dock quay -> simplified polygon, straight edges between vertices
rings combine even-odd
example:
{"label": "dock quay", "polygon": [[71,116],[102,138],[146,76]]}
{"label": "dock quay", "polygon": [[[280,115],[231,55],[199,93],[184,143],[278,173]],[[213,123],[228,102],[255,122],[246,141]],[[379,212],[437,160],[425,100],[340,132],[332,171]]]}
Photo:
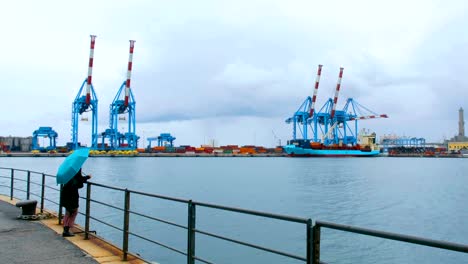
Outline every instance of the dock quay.
{"label": "dock quay", "polygon": [[[285,153],[268,153],[246,154],[220,153],[137,153],[133,154],[90,154],[90,157],[240,157],[238,158],[247,157],[285,157],[288,155]],[[13,152],[9,153],[0,153],[0,157],[65,157],[69,155],[69,153],[42,153],[20,152]]]}
{"label": "dock quay", "polygon": [[[251,157],[288,157],[288,154],[284,153],[272,153],[242,154],[220,153],[198,153],[194,154],[190,153],[138,153],[134,154],[90,154],[90,157],[158,157],[187,157],[191,158],[196,157],[206,158],[219,157],[219,158],[228,157],[244,158]],[[70,153],[42,153],[20,152],[13,152],[9,153],[0,153],[0,157],[52,157],[50,158],[59,157],[67,157]],[[395,155],[381,154],[377,157],[402,157],[425,158],[468,158],[468,155],[435,155],[431,156],[420,154],[407,154]]]}
{"label": "dock quay", "polygon": [[18,215],[21,214],[21,209],[14,206],[19,200],[15,199],[11,200],[6,196],[0,195],[0,240],[1,263],[45,263],[56,264],[60,263],[79,264],[108,263],[147,263],[134,255],[129,255],[127,262],[121,260],[122,252],[118,248],[98,237],[92,236],[87,240],[83,240],[84,234],[80,234],[81,228],[79,227],[73,231],[77,233],[75,237],[67,238],[61,236],[62,226],[58,224],[57,215],[49,212],[42,215],[47,215],[46,219],[31,221],[18,219]]}

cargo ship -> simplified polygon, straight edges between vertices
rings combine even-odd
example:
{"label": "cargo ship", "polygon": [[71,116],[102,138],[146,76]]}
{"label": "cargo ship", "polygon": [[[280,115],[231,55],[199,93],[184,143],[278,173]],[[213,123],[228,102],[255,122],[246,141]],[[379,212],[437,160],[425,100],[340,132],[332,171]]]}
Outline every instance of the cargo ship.
{"label": "cargo ship", "polygon": [[380,150],[375,143],[375,133],[368,135],[362,135],[360,140],[362,144],[357,144],[352,146],[344,145],[331,145],[325,146],[324,144],[317,142],[312,142],[309,140],[291,140],[288,145],[284,146],[284,151],[291,157],[374,157],[380,155]]}
{"label": "cargo ship", "polygon": [[[292,116],[284,120],[288,124],[292,124],[293,137],[283,149],[289,156],[308,157],[320,156],[327,157],[371,157],[379,155],[380,151],[375,144],[375,133],[370,134],[365,132],[358,135],[358,121],[369,119],[382,118],[388,118],[387,114],[378,114],[360,104],[352,98],[348,98],[344,106],[341,110],[337,110],[338,97],[341,86],[341,82],[344,68],[340,68],[334,97],[328,99],[321,108],[316,109],[315,106],[321,73],[322,65],[318,65],[318,69],[313,96],[308,96]],[[310,129],[312,135],[307,134]],[[361,140],[357,140],[359,135]]]}

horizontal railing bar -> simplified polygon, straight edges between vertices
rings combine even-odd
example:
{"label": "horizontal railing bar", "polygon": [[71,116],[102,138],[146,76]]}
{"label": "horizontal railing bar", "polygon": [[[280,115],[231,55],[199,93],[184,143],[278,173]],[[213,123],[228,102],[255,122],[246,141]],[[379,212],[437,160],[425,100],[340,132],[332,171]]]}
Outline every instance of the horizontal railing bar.
{"label": "horizontal railing bar", "polygon": [[41,196],[32,192],[30,192],[30,195],[37,197],[41,197]]}
{"label": "horizontal railing bar", "polygon": [[[205,203],[192,201],[194,204],[202,206],[241,213],[273,218],[276,219],[290,221],[300,223],[307,223],[307,219],[282,215],[256,211],[238,208],[223,206]],[[174,201],[185,203],[189,203],[189,200],[159,195],[152,194],[138,191],[131,190],[126,190],[135,194],[137,194],[157,198]],[[102,187],[121,191],[125,191],[126,189],[117,187],[100,184],[92,182],[87,182],[93,185]]]}
{"label": "horizontal railing bar", "polygon": [[187,227],[176,223],[165,220],[158,218],[142,214],[137,212],[131,211],[129,211],[130,213],[153,220],[168,224],[174,226],[179,227],[185,229],[187,229]]}
{"label": "horizontal railing bar", "polygon": [[[27,182],[27,180],[25,179],[23,179],[16,177],[14,179],[15,183],[16,181]],[[16,174],[15,176],[17,176]]]}
{"label": "horizontal railing bar", "polygon": [[120,191],[124,191],[127,189],[112,186],[100,184],[99,183],[89,182],[88,180],[88,184],[89,184],[100,187],[116,190]]}
{"label": "horizontal railing bar", "polygon": [[4,178],[9,179],[12,177],[10,176],[0,176],[0,178]]}
{"label": "horizontal railing bar", "polygon": [[174,251],[183,255],[187,256],[188,255],[184,252],[175,248],[171,247],[161,243],[162,242],[155,241],[139,235],[131,232],[127,232],[130,234],[134,236],[147,241],[161,246],[170,250]]}
{"label": "horizontal railing bar", "polygon": [[21,189],[15,188],[12,189],[25,193],[27,193],[27,191]]}
{"label": "horizontal railing bar", "polygon": [[189,201],[189,200],[177,198],[166,196],[159,195],[142,192],[141,191],[127,190],[130,192],[136,194],[152,197],[157,198],[174,201],[184,203],[188,203]]}
{"label": "horizontal railing bar", "polygon": [[0,169],[4,169],[9,170],[14,169],[12,170],[19,171],[26,172],[29,170],[20,169],[10,168],[0,167]]}
{"label": "horizontal railing bar", "polygon": [[246,246],[251,247],[265,251],[276,254],[296,259],[298,260],[307,261],[307,259],[303,257],[276,250],[260,246],[254,244],[248,243],[233,239],[221,236],[211,233],[197,229],[195,229],[195,232],[209,236],[224,240],[238,244]]}
{"label": "horizontal railing bar", "polygon": [[44,197],[44,200],[48,201],[54,204],[58,205],[60,204],[56,202],[51,200]]}
{"label": "horizontal railing bar", "polygon": [[60,189],[56,188],[46,185],[45,186],[45,187],[53,190],[60,191]]}
{"label": "horizontal railing bar", "polygon": [[198,206],[200,206],[218,209],[235,212],[247,214],[254,215],[282,220],[294,222],[298,223],[307,224],[308,219],[302,218],[283,215],[269,213],[251,210],[232,207],[222,206],[218,205],[192,201],[192,203]]}
{"label": "horizontal railing bar", "polygon": [[[10,168],[0,167],[0,169],[9,170],[13,169],[15,171],[28,172],[28,171],[35,174],[38,174],[42,175],[43,173],[41,172],[27,170],[21,169]],[[44,172],[44,175],[47,176],[52,177],[56,177],[55,175],[45,174]]]}
{"label": "horizontal railing bar", "polygon": [[193,256],[194,259],[204,263],[211,264],[215,264],[212,262],[210,262],[199,257],[195,256]]}
{"label": "horizontal railing bar", "polygon": [[316,221],[316,225],[322,227],[344,231],[366,235],[394,240],[427,246],[461,252],[468,253],[468,245],[458,244],[450,242],[423,238],[412,236],[369,229],[346,225],[337,224],[328,222],[320,221]]}
{"label": "horizontal railing bar", "polygon": [[5,187],[10,188],[10,185],[6,185],[0,184],[0,187]]}
{"label": "horizontal railing bar", "polygon": [[[90,199],[90,201],[95,202],[95,203],[103,205],[108,207],[113,208],[117,210],[124,211],[124,209],[111,205],[95,200],[94,199]],[[86,198],[82,197],[79,198],[86,200]]]}
{"label": "horizontal railing bar", "polygon": [[[86,214],[79,211],[78,210],[78,214],[83,215],[81,216],[86,216]],[[122,231],[123,231],[123,230],[122,229]]]}
{"label": "horizontal railing bar", "polygon": [[101,223],[108,226],[118,230],[120,231],[124,231],[124,230],[120,228],[108,223],[103,221],[91,216],[89,216],[89,218]]}
{"label": "horizontal railing bar", "polygon": [[[44,197],[44,200],[48,201],[54,204],[58,205],[60,204],[52,200],[48,199]],[[41,197],[40,196],[34,193],[29,193],[32,195],[37,197]],[[0,187],[6,187],[10,188],[10,186],[0,185]],[[13,198],[20,199],[16,197],[15,197]],[[25,192],[24,190],[23,192]]]}
{"label": "horizontal railing bar", "polygon": [[39,176],[42,176],[43,173],[45,177],[46,176],[57,178],[56,177],[56,175],[50,175],[45,173],[33,171],[29,171],[32,173],[30,174],[35,174]]}
{"label": "horizontal railing bar", "polygon": [[37,183],[32,181],[30,181],[30,184],[33,184],[38,186],[42,186],[42,184],[41,183]]}

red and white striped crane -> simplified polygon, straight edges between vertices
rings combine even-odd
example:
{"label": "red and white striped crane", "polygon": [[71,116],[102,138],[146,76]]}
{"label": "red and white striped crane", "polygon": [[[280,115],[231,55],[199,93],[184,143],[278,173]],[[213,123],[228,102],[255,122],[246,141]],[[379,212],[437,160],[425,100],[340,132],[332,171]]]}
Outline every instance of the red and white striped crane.
{"label": "red and white striped crane", "polygon": [[381,118],[388,118],[388,115],[386,114],[382,114],[380,115],[376,115],[362,116],[354,118],[349,119],[349,121],[358,120],[372,119]]}
{"label": "red and white striped crane", "polygon": [[342,67],[340,67],[340,70],[339,75],[335,92],[335,96],[334,97],[332,109],[330,118],[333,119],[335,114],[336,107],[338,99],[338,97],[341,85],[342,75],[343,77],[343,72],[344,68]]}
{"label": "red and white striped crane", "polygon": [[135,40],[129,40],[130,44],[129,53],[128,68],[127,73],[127,77],[125,91],[125,100],[124,105],[127,106],[128,106],[129,99],[130,93],[130,88],[131,76],[132,66],[133,56],[134,46]]}
{"label": "red and white striped crane", "polygon": [[96,35],[90,35],[91,39],[90,48],[89,62],[88,67],[88,73],[86,91],[86,104],[90,104],[91,97],[91,93],[92,75],[93,65],[94,55],[94,51],[95,41]]}
{"label": "red and white striped crane", "polygon": [[309,113],[309,117],[312,117],[314,113],[315,109],[315,105],[317,96],[318,89],[321,75],[322,67],[324,65],[318,65],[318,70],[316,79],[315,83],[314,92],[313,94],[311,108]]}

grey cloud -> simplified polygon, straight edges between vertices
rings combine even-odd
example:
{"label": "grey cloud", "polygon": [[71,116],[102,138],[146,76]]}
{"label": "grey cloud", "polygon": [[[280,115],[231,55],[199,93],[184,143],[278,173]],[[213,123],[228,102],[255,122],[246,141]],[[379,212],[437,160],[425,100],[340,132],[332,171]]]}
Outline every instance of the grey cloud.
{"label": "grey cloud", "polygon": [[[418,19],[419,5],[405,1],[392,3],[391,8],[398,11],[398,4],[410,8],[403,10],[403,17],[383,15],[381,19],[367,4],[373,1],[361,2],[348,13],[359,11],[360,17],[346,17],[347,11],[335,10],[334,3],[309,4],[318,10],[316,17],[309,14],[307,5],[301,10],[296,6],[268,1],[241,1],[234,4],[198,2],[184,4],[137,2],[131,6],[121,2],[115,5],[110,2],[97,4],[88,14],[97,19],[78,23],[82,13],[87,10],[86,4],[77,5],[74,13],[63,10],[47,11],[47,18],[34,16],[40,13],[41,4],[36,6],[37,10],[15,20],[22,32],[27,32],[32,19],[38,19],[35,36],[14,34],[21,39],[21,46],[0,44],[5,49],[11,49],[11,54],[5,54],[5,62],[17,62],[12,65],[0,65],[5,74],[0,79],[5,87],[16,87],[4,93],[10,98],[4,103],[2,111],[7,112],[16,107],[18,101],[24,106],[7,119],[29,119],[30,111],[48,113],[68,111],[59,118],[67,118],[71,111],[71,103],[86,73],[88,33],[98,33],[94,78],[99,99],[100,126],[107,123],[109,105],[125,76],[128,39],[136,38],[132,84],[137,103],[137,121],[143,123],[201,120],[226,117],[279,119],[277,127],[287,126],[282,122],[294,112],[308,95],[312,95],[317,64],[324,64],[324,69],[318,96],[318,108],[334,93],[339,66],[346,67],[338,106],[343,105],[347,97],[352,97],[362,104],[379,113],[389,114],[402,127],[408,126],[417,131],[414,125],[418,118],[435,126],[431,131],[421,129],[418,136],[441,134],[437,120],[456,119],[456,111],[461,106],[467,109],[468,85],[465,77],[468,66],[468,35],[462,33],[467,22],[465,3],[453,4],[431,2],[424,6],[423,20]],[[379,121],[374,123],[380,133],[397,129],[389,126],[395,123]],[[50,36],[62,31],[56,47],[48,47]],[[53,117],[41,119],[36,113],[33,118],[53,125]],[[412,36],[405,29],[417,31]],[[47,63],[40,63],[44,58],[48,59]],[[24,98],[26,93],[34,99]],[[265,125],[257,123],[259,130]],[[432,15],[431,10],[441,11]],[[17,54],[25,54],[16,60]],[[216,125],[224,126],[220,120]]]}

